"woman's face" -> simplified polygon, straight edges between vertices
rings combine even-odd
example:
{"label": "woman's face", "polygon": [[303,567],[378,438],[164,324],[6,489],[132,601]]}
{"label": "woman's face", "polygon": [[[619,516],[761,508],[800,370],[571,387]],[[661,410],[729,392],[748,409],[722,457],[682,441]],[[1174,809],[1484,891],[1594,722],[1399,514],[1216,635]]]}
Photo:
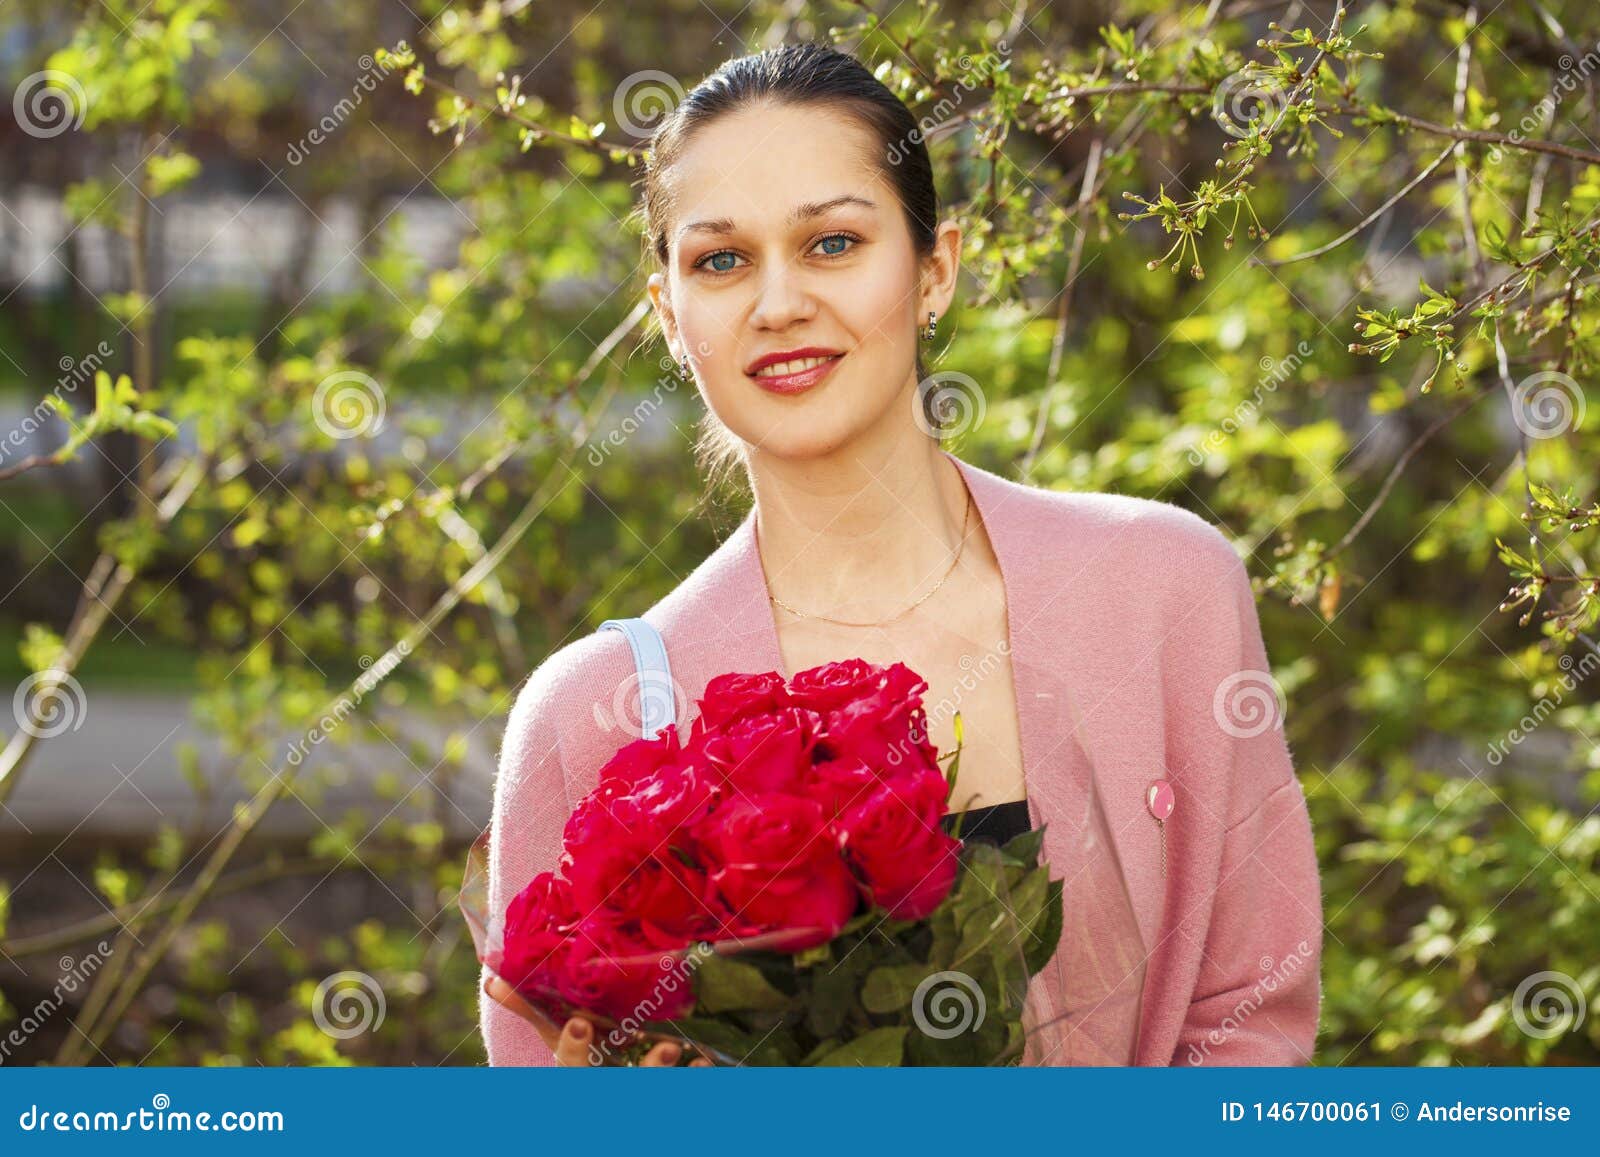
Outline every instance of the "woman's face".
{"label": "woman's face", "polygon": [[[903,425],[906,435],[919,435],[915,368],[919,332],[931,310],[942,316],[952,296],[960,244],[959,227],[946,222],[923,279],[900,202],[872,159],[883,152],[870,132],[837,110],[760,105],[718,119],[696,131],[668,173],[668,268],[650,277],[649,293],[678,361],[687,353],[708,408],[756,453],[802,458],[830,453],[885,423]],[[793,358],[759,376],[754,369],[761,360],[810,349],[835,355],[820,375],[807,376]]]}

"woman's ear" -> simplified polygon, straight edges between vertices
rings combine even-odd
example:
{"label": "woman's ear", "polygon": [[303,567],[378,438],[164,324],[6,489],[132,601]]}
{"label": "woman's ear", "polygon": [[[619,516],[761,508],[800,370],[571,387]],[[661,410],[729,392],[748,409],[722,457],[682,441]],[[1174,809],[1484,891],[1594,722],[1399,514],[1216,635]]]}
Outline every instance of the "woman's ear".
{"label": "woman's ear", "polygon": [[962,241],[961,227],[954,219],[942,221],[937,229],[931,254],[924,260],[921,315],[924,319],[930,310],[943,318],[953,301],[959,272]]}
{"label": "woman's ear", "polygon": [[647,291],[653,308],[657,314],[664,335],[670,345],[676,345],[678,338],[677,325],[672,313],[664,276],[659,272],[654,272],[649,275],[647,282]]}

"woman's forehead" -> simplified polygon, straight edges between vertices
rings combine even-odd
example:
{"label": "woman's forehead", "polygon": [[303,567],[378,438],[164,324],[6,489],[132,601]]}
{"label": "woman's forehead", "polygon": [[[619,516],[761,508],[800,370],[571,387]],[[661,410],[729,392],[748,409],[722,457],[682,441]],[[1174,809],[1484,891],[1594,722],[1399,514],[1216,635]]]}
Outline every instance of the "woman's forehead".
{"label": "woman's forehead", "polygon": [[783,228],[802,206],[836,202],[840,208],[872,212],[863,200],[881,209],[886,195],[892,195],[872,159],[875,149],[872,135],[864,127],[832,110],[790,108],[759,115],[743,113],[722,117],[695,131],[663,177],[673,205],[675,239],[691,239],[682,231],[698,222],[719,222],[750,229]]}

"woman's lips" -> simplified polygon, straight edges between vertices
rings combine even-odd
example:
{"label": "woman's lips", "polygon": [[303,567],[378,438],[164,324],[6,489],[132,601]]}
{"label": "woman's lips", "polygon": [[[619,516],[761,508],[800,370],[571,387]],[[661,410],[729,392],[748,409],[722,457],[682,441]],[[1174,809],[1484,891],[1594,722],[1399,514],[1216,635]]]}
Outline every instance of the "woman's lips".
{"label": "woman's lips", "polygon": [[812,388],[826,378],[845,355],[840,353],[815,366],[789,374],[771,376],[749,375],[757,385],[770,392],[782,394],[795,394]]}

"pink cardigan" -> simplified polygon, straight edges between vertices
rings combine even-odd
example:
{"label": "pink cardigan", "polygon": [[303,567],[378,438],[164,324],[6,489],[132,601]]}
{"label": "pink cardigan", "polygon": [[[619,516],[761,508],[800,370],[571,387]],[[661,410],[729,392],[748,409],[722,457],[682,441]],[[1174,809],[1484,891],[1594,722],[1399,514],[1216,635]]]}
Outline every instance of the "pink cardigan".
{"label": "pink cardigan", "polygon": [[[1310,1063],[1319,1019],[1322,922],[1320,883],[1306,802],[1292,766],[1245,567],[1224,536],[1207,521],[1170,503],[1111,494],[1056,491],[1014,482],[953,457],[986,527],[1003,574],[1025,775],[1035,823],[1047,822],[1045,850],[1054,877],[1069,872],[1105,890],[1119,863],[1143,961],[1143,988],[1125,1023],[1137,1022],[1136,1065],[1276,1065]],[[633,655],[620,631],[596,631],[557,649],[527,678],[511,710],[500,759],[492,814],[490,905],[497,912],[540,870],[556,868],[565,818],[611,754],[639,733],[625,705]],[[686,729],[707,680],[726,670],[785,672],[756,542],[753,510],[727,540],[643,616],[664,635],[678,695],[677,720]],[[480,1012],[491,1065],[551,1065],[554,1059],[532,1026],[484,995]],[[1033,977],[1029,998],[1050,1009],[1076,1006],[1072,964]],[[1111,848],[1086,838],[1083,783],[1096,781]],[[1165,823],[1165,876],[1161,828],[1148,807],[1147,789],[1160,778],[1171,783],[1176,803]],[[1057,962],[1072,960],[1074,884],[1069,883],[1067,933]],[[1082,1064],[1084,1051],[1067,1049],[1035,1063]],[[1106,934],[1094,928],[1078,938],[1096,942]]]}

